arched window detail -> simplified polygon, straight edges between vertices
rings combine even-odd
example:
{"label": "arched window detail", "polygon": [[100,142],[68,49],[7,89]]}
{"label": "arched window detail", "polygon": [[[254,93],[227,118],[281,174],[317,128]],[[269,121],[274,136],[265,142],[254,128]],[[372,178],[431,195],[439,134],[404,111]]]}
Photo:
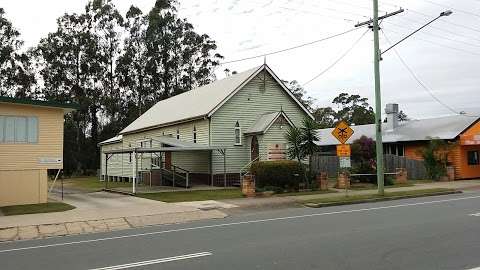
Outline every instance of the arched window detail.
{"label": "arched window detail", "polygon": [[197,143],[197,132],[196,127],[194,124],[193,131],[193,143]]}
{"label": "arched window detail", "polygon": [[239,122],[237,121],[235,125],[234,131],[235,145],[242,145],[241,134],[241,128]]}

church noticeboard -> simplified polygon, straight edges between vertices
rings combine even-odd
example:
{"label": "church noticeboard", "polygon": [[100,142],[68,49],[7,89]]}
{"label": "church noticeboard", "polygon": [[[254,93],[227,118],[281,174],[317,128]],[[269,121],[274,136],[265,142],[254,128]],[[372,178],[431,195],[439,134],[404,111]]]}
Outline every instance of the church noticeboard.
{"label": "church noticeboard", "polygon": [[278,143],[274,144],[269,144],[268,147],[268,160],[285,160],[286,158],[286,144],[281,143]]}

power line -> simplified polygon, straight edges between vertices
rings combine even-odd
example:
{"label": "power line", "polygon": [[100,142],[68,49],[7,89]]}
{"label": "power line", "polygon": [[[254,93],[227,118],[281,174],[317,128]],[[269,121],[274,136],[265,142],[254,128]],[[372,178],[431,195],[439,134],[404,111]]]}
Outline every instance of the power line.
{"label": "power line", "polygon": [[[436,30],[451,34],[457,36],[465,38],[472,39],[478,41],[480,41],[480,39],[473,36],[460,33],[459,33],[455,31],[451,31],[434,25],[430,25],[429,28],[436,29]],[[410,18],[402,17],[398,17],[401,19],[405,21],[412,22],[418,24],[424,24],[424,22],[421,22],[418,20],[413,19],[409,17]]]}
{"label": "power line", "polygon": [[[438,38],[448,40],[453,42],[462,43],[466,45],[472,46],[475,47],[480,47],[480,45],[478,44],[470,43],[465,41],[459,40],[454,39],[450,38],[440,35],[435,34],[428,32],[422,32],[423,34]],[[399,25],[391,22],[386,22],[390,25],[395,26],[400,28],[404,28],[409,30],[413,30],[412,29],[411,27],[407,27],[403,25]]]}
{"label": "power line", "polygon": [[[451,22],[452,21],[443,20],[442,23],[446,23],[451,25],[463,28],[480,33],[480,29],[472,27],[467,25]],[[407,8],[406,9],[406,10],[421,16],[429,18],[433,18],[434,17],[430,15],[413,9]]]}
{"label": "power line", "polygon": [[[446,23],[451,25],[467,29],[472,31],[479,32],[480,32],[480,29],[466,25],[452,22],[451,21],[443,20],[442,23]],[[409,8],[405,8],[405,10],[410,11],[417,14],[428,18],[432,18],[436,16],[433,16],[414,9]],[[397,7],[401,7],[400,5],[396,4],[386,1],[382,1],[381,5],[387,5]]]}
{"label": "power line", "polygon": [[316,75],[311,79],[307,81],[302,85],[303,87],[315,80],[327,72],[331,69],[337,64],[345,57],[349,54],[360,41],[369,31],[369,29],[367,29],[352,45],[348,50],[347,50],[337,59],[330,65],[325,69],[323,71]]}
{"label": "power line", "polygon": [[323,17],[336,19],[349,22],[354,22],[354,20],[341,17],[337,16],[333,16],[329,14],[328,15],[324,13],[315,12],[310,10],[304,10],[295,8],[287,7],[280,6],[279,8],[291,11],[299,12],[307,14],[310,14],[319,15]]}
{"label": "power line", "polygon": [[[421,87],[423,89],[436,101],[443,106],[455,114],[459,114],[461,113],[457,111],[442,101],[437,97],[435,95],[431,89],[424,84],[410,67],[400,55],[397,50],[393,48],[394,51],[400,61],[416,81]],[[391,44],[391,43],[389,39],[383,30],[384,29],[381,29],[382,33],[387,41],[387,42]]]}
{"label": "power line", "polygon": [[309,42],[300,44],[295,46],[279,50],[266,53],[252,56],[234,60],[223,62],[219,64],[221,65],[227,64],[249,60],[267,56],[276,54],[292,50],[307,46],[318,43],[338,37],[347,34],[356,30],[358,29],[356,28],[352,28],[352,29],[336,34],[323,38]]}
{"label": "power line", "polygon": [[[442,47],[458,51],[473,55],[478,56],[480,56],[480,54],[470,51],[458,48],[459,47],[454,47],[446,45],[429,40],[421,38],[422,37],[415,37],[415,40],[418,40],[436,45]],[[388,31],[398,34],[402,35],[405,33],[403,33],[389,29]]]}
{"label": "power line", "polygon": [[447,5],[442,4],[434,2],[430,0],[421,0],[424,2],[430,3],[430,4],[442,7],[451,9],[458,12],[473,16],[480,18],[480,16],[479,14],[464,10],[451,7]]}

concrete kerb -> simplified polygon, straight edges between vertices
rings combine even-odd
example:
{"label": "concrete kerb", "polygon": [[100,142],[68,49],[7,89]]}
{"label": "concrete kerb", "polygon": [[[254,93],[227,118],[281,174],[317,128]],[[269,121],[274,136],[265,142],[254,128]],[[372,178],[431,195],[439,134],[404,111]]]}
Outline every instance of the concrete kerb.
{"label": "concrete kerb", "polygon": [[375,202],[388,201],[415,198],[435,196],[455,194],[459,194],[464,192],[457,190],[453,191],[448,191],[429,193],[413,195],[396,196],[380,198],[363,199],[352,201],[344,201],[325,203],[305,203],[304,205],[308,207],[315,208],[320,208],[334,206],[335,206],[358,204]]}
{"label": "concrete kerb", "polygon": [[84,221],[50,224],[33,225],[29,226],[16,227],[0,228],[0,242],[6,242],[22,240],[31,240],[70,235],[74,235],[99,232],[105,232],[130,229],[158,225],[176,224],[207,219],[218,219],[227,217],[226,213],[216,210],[207,210],[205,211],[198,211],[178,213],[162,214],[146,216],[135,216],[109,219]]}

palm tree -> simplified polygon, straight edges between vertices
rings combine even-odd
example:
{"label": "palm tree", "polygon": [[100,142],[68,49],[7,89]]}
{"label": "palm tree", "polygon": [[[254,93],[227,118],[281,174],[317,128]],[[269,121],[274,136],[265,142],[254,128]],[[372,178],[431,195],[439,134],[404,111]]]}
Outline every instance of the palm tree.
{"label": "palm tree", "polygon": [[301,129],[294,126],[290,126],[286,133],[286,138],[289,145],[287,152],[289,158],[292,159],[297,159],[300,163],[304,156],[302,150],[302,133]]}
{"label": "palm tree", "polygon": [[[308,157],[319,151],[319,146],[315,142],[320,140],[316,131],[319,127],[319,124],[312,119],[306,116],[302,122],[303,127],[299,128],[294,126],[290,127],[286,134],[286,138],[289,145],[288,152],[288,156],[292,159],[296,159],[300,162],[307,157]],[[307,175],[307,171],[305,167],[304,168],[305,182],[310,185],[309,177]],[[310,159],[309,161],[309,168],[311,168]]]}

